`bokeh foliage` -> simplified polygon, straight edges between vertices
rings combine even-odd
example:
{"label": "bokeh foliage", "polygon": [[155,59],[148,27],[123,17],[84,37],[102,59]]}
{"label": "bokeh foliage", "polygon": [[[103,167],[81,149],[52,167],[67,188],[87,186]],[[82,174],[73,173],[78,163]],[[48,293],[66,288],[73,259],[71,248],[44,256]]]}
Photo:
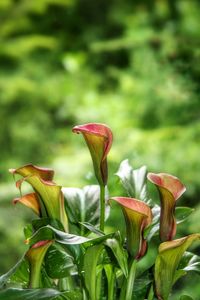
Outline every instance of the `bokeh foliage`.
{"label": "bokeh foliage", "polygon": [[[197,208],[191,221],[187,226],[187,233],[200,231],[198,219],[200,212],[199,198],[200,184],[199,178],[200,162],[199,158],[200,124],[199,82],[200,76],[200,4],[198,0],[126,0],[104,0],[98,1],[86,0],[3,0],[0,3],[0,141],[1,149],[0,172],[0,203],[1,211],[0,234],[3,241],[0,248],[0,255],[5,255],[8,244],[5,231],[6,217],[12,196],[10,185],[11,178],[6,169],[30,163],[53,166],[57,172],[58,183],[68,186],[72,185],[80,187],[84,184],[95,183],[87,150],[81,140],[71,134],[71,127],[76,124],[90,122],[100,122],[108,124],[114,132],[114,145],[110,155],[110,175],[115,174],[122,159],[129,158],[135,168],[146,164],[149,170],[157,172],[168,172],[180,177],[187,187],[186,196],[182,202]],[[13,226],[23,228],[23,213],[16,217],[16,222],[13,215],[20,211],[12,208]],[[112,195],[120,192],[111,184],[117,182],[113,175],[109,183]],[[2,271],[11,264],[8,256],[1,265]],[[10,245],[16,245],[15,236],[10,229]]]}

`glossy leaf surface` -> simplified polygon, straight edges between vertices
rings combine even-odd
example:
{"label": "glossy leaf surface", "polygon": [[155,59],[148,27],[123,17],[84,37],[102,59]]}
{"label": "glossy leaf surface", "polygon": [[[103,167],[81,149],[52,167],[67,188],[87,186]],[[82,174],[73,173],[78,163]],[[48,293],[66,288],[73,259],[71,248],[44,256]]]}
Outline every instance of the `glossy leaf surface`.
{"label": "glossy leaf surface", "polygon": [[84,256],[84,264],[83,268],[84,272],[85,284],[89,295],[89,299],[94,300],[98,299],[97,298],[97,266],[99,258],[102,254],[102,252],[104,247],[101,243],[100,245],[96,245],[88,248]]}
{"label": "glossy leaf surface", "polygon": [[[83,235],[89,231],[81,224],[86,222],[94,225],[98,225],[100,221],[100,189],[98,185],[89,185],[82,188],[84,189],[74,188],[61,188],[65,198],[65,202],[68,218],[69,216],[70,223],[75,224],[79,233]],[[107,204],[106,211],[106,218],[108,217],[109,211],[109,207]]]}
{"label": "glossy leaf surface", "polygon": [[62,292],[59,291],[54,289],[24,289],[11,288],[0,291],[0,299],[3,300],[37,300],[35,299],[42,300],[82,300],[82,294],[78,290]]}
{"label": "glossy leaf surface", "polygon": [[129,197],[130,197],[142,200],[148,203],[152,202],[149,198],[147,188],[147,170],[146,166],[143,166],[137,169],[133,169],[129,163],[128,159],[127,159],[123,161],[122,161],[120,165],[119,169],[116,174],[120,179],[121,182]]}
{"label": "glossy leaf surface", "polygon": [[60,247],[58,245],[54,244],[48,250],[45,256],[45,269],[49,277],[53,278],[54,279],[63,278],[67,276],[69,276],[71,268],[74,266],[73,259],[69,254]]}

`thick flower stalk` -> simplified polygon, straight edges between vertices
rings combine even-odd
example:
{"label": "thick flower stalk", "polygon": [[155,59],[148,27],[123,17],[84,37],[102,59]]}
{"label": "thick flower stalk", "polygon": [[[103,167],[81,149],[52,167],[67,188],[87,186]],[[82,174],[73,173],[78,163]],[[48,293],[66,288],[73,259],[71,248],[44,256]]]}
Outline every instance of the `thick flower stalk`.
{"label": "thick flower stalk", "polygon": [[100,218],[100,229],[104,232],[105,210],[105,186],[107,185],[108,175],[107,156],[110,150],[112,143],[113,137],[112,132],[110,128],[103,124],[95,123],[90,123],[88,124],[80,125],[73,127],[72,131],[76,133],[82,133],[83,136],[86,142],[90,152],[92,158],[95,175],[99,183],[100,187],[100,201],[101,205]]}
{"label": "thick flower stalk", "polygon": [[157,188],[159,192],[160,200],[161,204],[160,223],[160,237],[161,241],[167,241],[172,240],[176,233],[176,223],[175,214],[174,216],[175,210],[176,202],[185,191],[186,189],[185,187],[178,178],[169,174],[163,173],[156,174],[154,173],[148,173],[147,177]]}
{"label": "thick flower stalk", "polygon": [[41,217],[47,217],[56,219],[60,221],[64,227],[65,231],[68,231],[68,223],[67,216],[65,211],[64,202],[64,198],[63,194],[61,190],[61,186],[56,185],[52,180],[53,180],[54,171],[52,169],[42,168],[36,166],[29,164],[31,165],[26,165],[17,169],[11,169],[10,172],[14,175],[18,174],[23,177],[16,182],[16,186],[20,189],[23,182],[25,181],[29,183],[33,188],[35,192],[23,196],[19,198],[14,199],[14,203],[19,202],[27,206],[33,210],[37,214]]}
{"label": "thick flower stalk", "polygon": [[200,234],[196,233],[179,239],[162,243],[159,248],[159,253],[156,259],[155,266],[155,279],[156,293],[159,300],[167,300],[169,296],[172,287],[176,280],[185,274],[184,270],[177,271],[178,266],[182,257],[184,253],[190,246],[193,242],[200,239]]}
{"label": "thick flower stalk", "polygon": [[152,219],[152,215],[150,207],[142,201],[133,198],[123,197],[115,197],[110,199],[116,201],[120,206],[123,212],[126,224],[127,247],[129,254],[134,258],[138,260],[145,255],[147,248],[147,243],[143,236],[145,228],[151,223]]}

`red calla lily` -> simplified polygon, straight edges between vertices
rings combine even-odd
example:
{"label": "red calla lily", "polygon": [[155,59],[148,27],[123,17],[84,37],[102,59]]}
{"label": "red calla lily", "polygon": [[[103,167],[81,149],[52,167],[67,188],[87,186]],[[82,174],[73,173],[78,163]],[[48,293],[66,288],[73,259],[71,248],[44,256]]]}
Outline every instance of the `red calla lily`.
{"label": "red calla lily", "polygon": [[147,248],[147,243],[143,236],[144,230],[151,223],[152,219],[152,215],[150,207],[146,204],[138,199],[125,197],[115,197],[110,199],[117,202],[120,206],[123,212],[125,219],[126,224],[127,240],[127,247],[130,254],[134,258],[138,259],[145,255]]}
{"label": "red calla lily", "polygon": [[98,181],[100,185],[104,185],[104,187],[107,183],[108,174],[107,165],[107,156],[112,144],[113,137],[111,129],[107,126],[103,124],[95,123],[91,123],[82,125],[75,126],[72,130],[73,132],[78,133],[82,133],[90,151],[93,163],[95,174]]}
{"label": "red calla lily", "polygon": [[171,175],[166,173],[157,173],[159,174],[152,173],[148,173],[147,177],[157,188],[159,192],[161,204],[160,227],[160,239],[163,241],[167,241],[172,240],[176,233],[176,222],[174,214],[176,202],[181,195],[185,192],[186,188],[177,177]]}

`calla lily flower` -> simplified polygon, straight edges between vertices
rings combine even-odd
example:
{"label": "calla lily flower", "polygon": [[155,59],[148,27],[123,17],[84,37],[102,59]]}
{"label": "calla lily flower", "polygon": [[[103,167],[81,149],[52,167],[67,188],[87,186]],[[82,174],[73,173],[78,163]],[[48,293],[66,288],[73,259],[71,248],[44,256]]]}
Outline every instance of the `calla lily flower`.
{"label": "calla lily flower", "polygon": [[147,178],[154,184],[155,184],[159,192],[161,204],[160,227],[160,237],[161,241],[165,241],[172,240],[176,233],[176,222],[174,214],[176,202],[180,196],[184,193],[186,189],[185,187],[178,178],[169,174],[163,173],[156,174],[154,173],[148,173]]}
{"label": "calla lily flower", "polygon": [[13,204],[17,204],[19,202],[30,208],[38,215],[42,214],[41,213],[40,211],[40,207],[39,200],[36,193],[31,193],[27,194],[19,198],[15,198],[13,201]]}
{"label": "calla lily flower", "polygon": [[44,258],[47,251],[53,242],[52,240],[44,240],[46,241],[41,241],[33,245],[27,252],[25,256],[28,260],[30,268],[30,274],[29,287],[32,288],[39,288],[40,286],[40,281],[41,269]]}
{"label": "calla lily flower", "polygon": [[75,126],[72,130],[73,132],[78,133],[82,133],[89,149],[91,154],[92,159],[95,173],[95,175],[100,185],[104,185],[104,187],[107,183],[108,174],[107,165],[107,156],[110,150],[112,143],[113,137],[112,132],[109,127],[103,124],[94,123],[91,123],[82,125]]}
{"label": "calla lily flower", "polygon": [[177,270],[179,264],[182,257],[184,253],[190,246],[193,242],[200,239],[200,234],[196,233],[176,240],[161,243],[159,249],[159,253],[156,259],[155,266],[155,277],[156,293],[159,300],[167,300],[169,296],[171,289],[173,285],[181,276],[185,275],[184,270]]}
{"label": "calla lily flower", "polygon": [[[36,212],[41,211],[42,216],[54,218],[60,221],[65,229],[65,231],[68,231],[68,221],[64,205],[64,197],[60,186],[57,185],[52,181],[54,173],[52,169],[40,168],[36,166],[30,165],[26,165],[22,167],[17,169],[11,169],[10,171],[13,175],[18,174],[24,177],[16,182],[16,186],[20,189],[23,182],[25,181],[29,183],[33,188],[35,192],[36,196],[32,194],[27,195],[21,198],[16,200],[21,202],[31,208]],[[33,203],[33,198],[36,200]]]}
{"label": "calla lily flower", "polygon": [[151,210],[149,206],[143,202],[134,198],[122,197],[115,197],[110,199],[117,202],[120,206],[123,212],[125,219],[126,224],[127,240],[127,248],[130,255],[135,258],[139,259],[145,255],[147,248],[147,243],[143,236],[144,230],[151,223],[152,219],[152,215]]}

